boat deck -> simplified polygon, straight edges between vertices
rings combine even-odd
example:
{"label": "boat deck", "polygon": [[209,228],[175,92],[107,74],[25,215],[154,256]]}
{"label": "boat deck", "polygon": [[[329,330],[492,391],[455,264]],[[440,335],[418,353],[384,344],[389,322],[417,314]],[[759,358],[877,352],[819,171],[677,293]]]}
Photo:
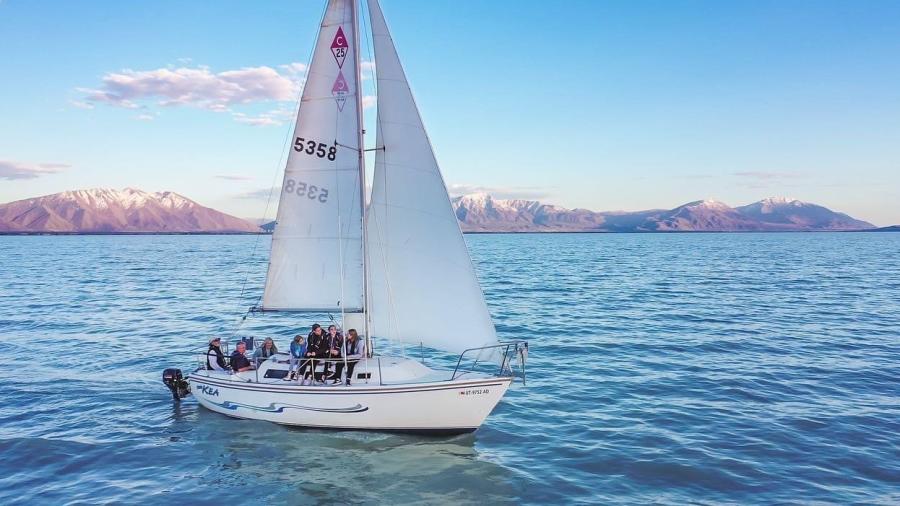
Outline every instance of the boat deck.
{"label": "boat deck", "polygon": [[[435,383],[457,380],[469,380],[490,378],[490,375],[471,371],[456,371],[430,368],[419,362],[405,357],[383,356],[376,356],[369,358],[363,358],[356,364],[350,386],[344,383],[334,384],[329,380],[304,385],[322,388],[362,388],[374,386],[398,386],[412,384]],[[201,366],[193,372],[194,376],[204,376],[221,381],[225,381],[286,386],[302,386],[301,380],[285,380],[288,374],[290,365],[289,356],[284,353],[279,353],[270,359],[261,361],[256,369],[242,372],[220,371],[208,370]],[[324,368],[323,360],[316,366],[316,375],[320,376]],[[340,362],[339,358],[331,362]]]}

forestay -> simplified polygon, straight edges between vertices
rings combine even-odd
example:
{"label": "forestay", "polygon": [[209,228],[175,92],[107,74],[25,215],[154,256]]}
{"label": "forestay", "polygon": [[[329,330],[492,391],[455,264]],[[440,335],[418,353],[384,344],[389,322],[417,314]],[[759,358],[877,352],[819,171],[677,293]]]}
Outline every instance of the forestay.
{"label": "forestay", "polygon": [[330,0],[326,10],[308,72],[284,176],[262,306],[263,310],[284,310],[361,311],[364,306],[364,291],[362,194],[359,145],[360,141],[358,61],[355,24],[356,2],[352,0]]}
{"label": "forestay", "polygon": [[368,219],[370,310],[374,334],[394,340],[426,345],[451,352],[497,343],[496,334],[435,157],[377,0],[368,0],[376,62],[378,128],[374,180]]}

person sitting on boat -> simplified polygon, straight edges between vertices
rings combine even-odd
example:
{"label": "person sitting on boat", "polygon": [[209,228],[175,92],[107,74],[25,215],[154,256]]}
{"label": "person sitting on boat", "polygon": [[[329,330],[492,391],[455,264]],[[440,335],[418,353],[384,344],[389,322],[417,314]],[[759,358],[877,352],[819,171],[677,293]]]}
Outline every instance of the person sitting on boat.
{"label": "person sitting on boat", "polygon": [[328,349],[325,339],[325,334],[320,325],[316,323],[312,326],[312,330],[307,337],[306,356],[307,360],[302,363],[299,370],[299,374],[303,376],[303,383],[308,378],[315,379],[316,358],[326,358]]}
{"label": "person sitting on boat", "polygon": [[226,371],[227,369],[225,362],[224,354],[222,351],[220,345],[222,340],[218,337],[212,338],[209,343],[209,348],[207,354],[207,370]]}
{"label": "person sitting on boat", "polygon": [[[350,387],[353,373],[356,364],[365,354],[365,343],[360,340],[356,329],[349,329],[347,338],[343,344],[343,356],[346,360],[347,368],[346,385]],[[341,376],[344,366],[345,361],[339,361],[336,365],[335,372],[333,376],[333,384],[339,384],[341,381]]]}
{"label": "person sitting on boat", "polygon": [[234,372],[242,372],[255,369],[248,358],[244,354],[246,351],[246,345],[243,341],[237,343],[235,351],[231,354],[231,367]]}
{"label": "person sitting on boat", "polygon": [[[330,359],[337,359],[341,357],[341,349],[343,341],[343,335],[337,329],[336,325],[330,325],[328,328],[328,332],[325,337],[325,341],[327,346],[327,351],[326,356]],[[330,375],[330,371],[332,362],[326,362],[324,367],[323,378],[328,378]]]}
{"label": "person sitting on boat", "polygon": [[301,334],[296,334],[290,345],[290,355],[289,374],[283,378],[287,381],[294,380],[298,378],[300,360],[305,356],[306,350],[306,342]]}
{"label": "person sitting on boat", "polygon": [[277,347],[276,347],[272,338],[266,337],[262,346],[258,347],[253,354],[253,364],[258,367],[259,363],[268,359],[271,358],[278,353]]}

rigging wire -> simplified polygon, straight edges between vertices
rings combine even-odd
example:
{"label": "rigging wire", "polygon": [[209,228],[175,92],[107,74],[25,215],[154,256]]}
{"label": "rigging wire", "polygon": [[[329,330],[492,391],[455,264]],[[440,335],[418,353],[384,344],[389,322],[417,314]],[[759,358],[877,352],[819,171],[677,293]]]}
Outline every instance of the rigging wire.
{"label": "rigging wire", "polygon": [[[373,39],[369,29],[368,29],[371,23],[371,17],[367,8],[365,11],[361,10],[363,21],[365,20],[367,14],[369,14],[369,21],[366,23],[361,23],[365,37],[367,56],[368,54],[369,69],[371,76],[372,85],[377,98],[377,88],[376,67],[375,60],[372,53]],[[377,112],[377,105],[376,110]]]}
{"label": "rigging wire", "polygon": [[[374,349],[373,323],[371,318],[373,305],[371,293],[373,287],[371,277],[371,244],[369,244],[369,230],[368,223],[370,216],[371,196],[367,190],[367,171],[365,155],[366,149],[366,132],[365,115],[361,109],[360,114],[360,150],[362,197],[362,216],[364,247],[364,278],[365,284],[363,321],[365,344],[364,367],[366,378],[370,377],[368,358],[373,355]],[[359,18],[357,24],[357,39],[359,39],[359,33],[363,34],[362,41],[357,40],[356,49],[360,51],[364,40],[366,48],[373,89],[376,89],[375,68],[374,59],[372,55],[372,45],[370,41],[369,25],[366,21],[366,17],[368,5],[363,7],[364,2],[360,0],[358,12]],[[365,95],[363,71],[358,69],[359,106],[364,108],[362,99]],[[362,55],[359,54],[357,60],[362,66]]]}
{"label": "rigging wire", "polygon": [[[371,210],[374,203],[374,198],[370,203],[370,209],[369,218],[374,220],[383,271],[383,276],[387,291],[388,324],[389,330],[392,324],[394,341],[400,344],[402,356],[407,356],[406,349],[406,343],[400,334],[399,318],[397,312],[387,260],[388,241],[387,232],[381,225],[375,213]],[[387,222],[389,209],[388,198],[387,171],[388,166],[387,157],[388,152],[385,146],[377,146],[377,135],[376,138],[376,162],[378,154],[377,150],[382,150],[382,168],[381,172],[384,203],[384,217]],[[367,50],[370,60],[373,64],[371,69],[373,86],[377,98],[378,92],[377,65],[372,54],[374,43],[374,33],[367,30],[366,34]],[[376,130],[381,131],[381,111],[376,105]],[[366,26],[371,26],[371,11],[367,10],[369,21]],[[375,175],[373,170],[373,191],[375,182]]]}
{"label": "rigging wire", "polygon": [[[367,190],[367,171],[365,154],[366,150],[366,127],[363,100],[365,96],[363,69],[359,67],[357,71],[358,76],[359,98],[358,102],[360,123],[360,169],[361,173],[360,182],[362,186],[362,209],[364,265],[364,281],[366,288],[364,296],[365,311],[363,315],[366,346],[366,358],[374,353],[374,325],[372,319],[372,312],[373,302],[372,298],[371,261],[371,245],[369,241],[369,232],[368,221],[370,217],[371,196]],[[359,39],[362,32],[362,39],[365,43],[373,89],[377,96],[377,84],[375,76],[375,63],[372,53],[372,43],[370,39],[369,24],[366,20],[368,5],[363,8],[364,3],[360,0],[356,28],[356,49],[361,52],[362,43]],[[362,66],[362,55],[358,54],[357,60]],[[373,160],[373,182],[374,180],[374,158]],[[368,372],[368,363],[366,359],[366,369]]]}
{"label": "rigging wire", "polygon": [[[291,134],[296,126],[296,121],[299,115],[304,85],[298,89],[294,102],[295,106],[294,124],[289,124],[285,131],[284,137],[281,143],[281,152],[273,174],[264,212],[262,217],[264,224],[267,219],[279,173],[286,168],[285,156],[289,151],[288,145]],[[239,307],[243,307],[243,300],[252,267],[252,263],[258,248],[260,237],[265,234],[261,226],[256,235],[253,246],[244,270],[244,276],[238,301]],[[311,63],[318,41],[318,32],[311,47],[306,61]],[[235,327],[235,335],[252,310],[248,309]],[[320,17],[323,23],[329,5],[326,3],[322,10]],[[254,306],[258,306],[263,296],[259,295]]]}

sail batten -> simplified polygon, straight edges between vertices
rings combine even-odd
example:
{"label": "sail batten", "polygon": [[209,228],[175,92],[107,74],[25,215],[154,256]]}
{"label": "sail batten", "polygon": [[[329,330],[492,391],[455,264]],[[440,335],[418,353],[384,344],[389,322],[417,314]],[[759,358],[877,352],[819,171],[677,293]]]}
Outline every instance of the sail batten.
{"label": "sail batten", "polygon": [[356,0],[330,0],[326,9],[308,70],[284,174],[262,305],[262,310],[292,310],[300,308],[338,312],[365,308],[364,268],[363,193],[359,148],[346,148],[360,145],[358,46],[356,39]]}
{"label": "sail batten", "polygon": [[419,344],[454,352],[495,344],[498,339],[454,212],[430,142],[377,0],[368,0],[376,64],[375,69],[377,89],[377,122],[375,171],[367,221],[369,286],[371,304],[368,309],[374,324],[373,334],[396,341]]}

